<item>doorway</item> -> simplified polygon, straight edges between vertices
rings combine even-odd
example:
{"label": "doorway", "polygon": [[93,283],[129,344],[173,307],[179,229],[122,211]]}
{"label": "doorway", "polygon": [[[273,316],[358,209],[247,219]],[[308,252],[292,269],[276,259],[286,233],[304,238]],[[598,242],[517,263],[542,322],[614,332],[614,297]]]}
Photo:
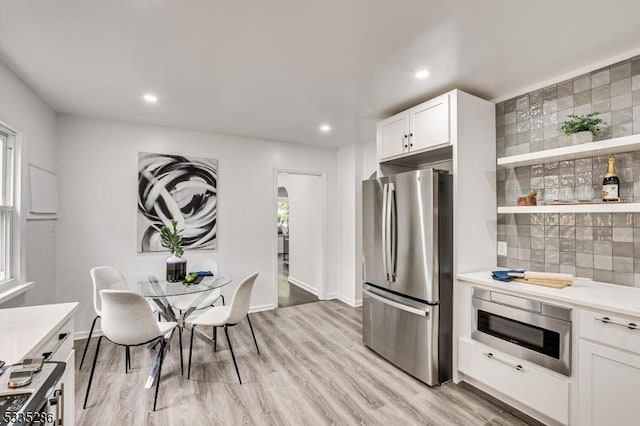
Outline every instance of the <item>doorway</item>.
{"label": "doorway", "polygon": [[279,308],[304,304],[318,301],[323,290],[324,246],[322,195],[324,183],[322,175],[302,172],[276,171],[277,204],[276,220],[277,224],[277,304]]}

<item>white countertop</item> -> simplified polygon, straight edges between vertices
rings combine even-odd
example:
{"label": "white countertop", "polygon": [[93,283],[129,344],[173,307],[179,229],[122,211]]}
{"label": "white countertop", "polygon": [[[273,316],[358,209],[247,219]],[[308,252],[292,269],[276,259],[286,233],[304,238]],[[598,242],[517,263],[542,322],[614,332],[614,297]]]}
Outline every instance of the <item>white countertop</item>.
{"label": "white countertop", "polygon": [[0,360],[4,360],[9,365],[19,362],[29,354],[34,348],[53,336],[56,327],[67,320],[77,308],[78,303],[64,303],[62,304],[55,304],[14,308],[0,309]]}
{"label": "white countertop", "polygon": [[591,308],[640,318],[640,288],[630,287],[585,280],[576,280],[572,286],[558,289],[535,285],[515,282],[507,283],[492,279],[490,270],[477,272],[458,274],[457,280],[473,283],[488,288],[506,291],[563,303],[578,307]]}

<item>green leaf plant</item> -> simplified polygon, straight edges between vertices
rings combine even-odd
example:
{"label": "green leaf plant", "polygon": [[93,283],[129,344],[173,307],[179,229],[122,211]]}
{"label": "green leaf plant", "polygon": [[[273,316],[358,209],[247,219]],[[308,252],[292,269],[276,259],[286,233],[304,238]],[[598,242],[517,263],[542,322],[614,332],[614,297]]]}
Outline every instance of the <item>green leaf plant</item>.
{"label": "green leaf plant", "polygon": [[177,221],[171,220],[172,229],[166,226],[162,226],[160,230],[161,238],[161,242],[162,246],[169,249],[173,255],[177,256],[181,256],[184,252],[183,247],[183,242],[181,234],[183,230],[177,230]]}
{"label": "green leaf plant", "polygon": [[597,118],[598,113],[590,113],[583,115],[568,115],[569,120],[564,121],[561,126],[561,130],[568,136],[579,132],[588,131],[592,133],[595,137],[601,130],[601,128],[605,123],[601,118]]}

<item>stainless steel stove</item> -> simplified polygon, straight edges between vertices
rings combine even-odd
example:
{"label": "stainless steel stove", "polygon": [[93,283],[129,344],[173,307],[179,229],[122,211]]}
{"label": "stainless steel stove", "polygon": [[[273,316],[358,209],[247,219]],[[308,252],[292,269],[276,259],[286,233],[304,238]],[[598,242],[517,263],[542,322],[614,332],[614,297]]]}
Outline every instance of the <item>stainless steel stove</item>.
{"label": "stainless steel stove", "polygon": [[21,365],[6,367],[0,376],[0,425],[5,426],[39,424],[47,424],[62,425],[63,402],[61,393],[55,390],[55,386],[64,373],[65,362],[45,362],[41,371],[34,373],[31,382],[27,385],[17,388],[9,388],[10,373],[24,369]]}

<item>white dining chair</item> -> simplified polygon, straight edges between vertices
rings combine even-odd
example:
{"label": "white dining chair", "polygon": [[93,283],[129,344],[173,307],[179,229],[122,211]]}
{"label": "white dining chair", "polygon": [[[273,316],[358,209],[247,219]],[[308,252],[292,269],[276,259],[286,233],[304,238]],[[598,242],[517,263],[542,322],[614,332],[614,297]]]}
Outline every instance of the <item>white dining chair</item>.
{"label": "white dining chair", "polygon": [[[98,357],[101,342],[103,337],[116,344],[127,348],[146,344],[156,341],[160,342],[159,357],[159,364],[157,373],[153,409],[155,411],[164,358],[164,352],[173,331],[177,326],[177,322],[160,322],[156,321],[148,303],[141,295],[135,292],[122,290],[100,290],[102,310],[102,334],[98,341],[94,357],[83,406],[85,409],[87,403]],[[182,365],[182,344],[180,344],[180,356]],[[127,356],[126,364],[130,358]],[[126,369],[130,366],[126,365]]]}
{"label": "white dining chair", "polygon": [[113,285],[120,282],[124,282],[125,279],[121,272],[112,266],[101,266],[90,269],[90,275],[92,280],[93,290],[93,306],[95,314],[83,352],[79,369],[81,369],[83,365],[96,322],[102,315],[100,295],[99,292],[103,289],[108,289]]}
{"label": "white dining chair", "polygon": [[[171,297],[169,301],[172,308],[177,309],[181,312],[188,310],[202,294],[200,293],[191,294]],[[216,278],[219,273],[218,263],[215,260],[209,259],[204,261],[195,261],[189,265],[189,270],[194,272],[209,271],[213,273]],[[217,288],[208,293],[205,298],[195,308],[195,310],[202,310],[213,306],[220,299],[225,306],[224,296],[221,293],[221,289]]]}
{"label": "white dining chair", "polygon": [[229,306],[218,306],[210,308],[194,319],[187,322],[192,326],[188,367],[188,379],[190,378],[190,374],[193,346],[193,339],[196,331],[196,327],[213,327],[214,331],[214,346],[217,339],[216,333],[217,327],[224,327],[226,338],[240,384],[242,384],[241,378],[228,332],[228,327],[236,325],[245,317],[248,321],[255,346],[259,355],[260,353],[257,342],[249,316],[249,310],[252,290],[257,277],[259,273],[254,273],[242,281],[235,290]]}

